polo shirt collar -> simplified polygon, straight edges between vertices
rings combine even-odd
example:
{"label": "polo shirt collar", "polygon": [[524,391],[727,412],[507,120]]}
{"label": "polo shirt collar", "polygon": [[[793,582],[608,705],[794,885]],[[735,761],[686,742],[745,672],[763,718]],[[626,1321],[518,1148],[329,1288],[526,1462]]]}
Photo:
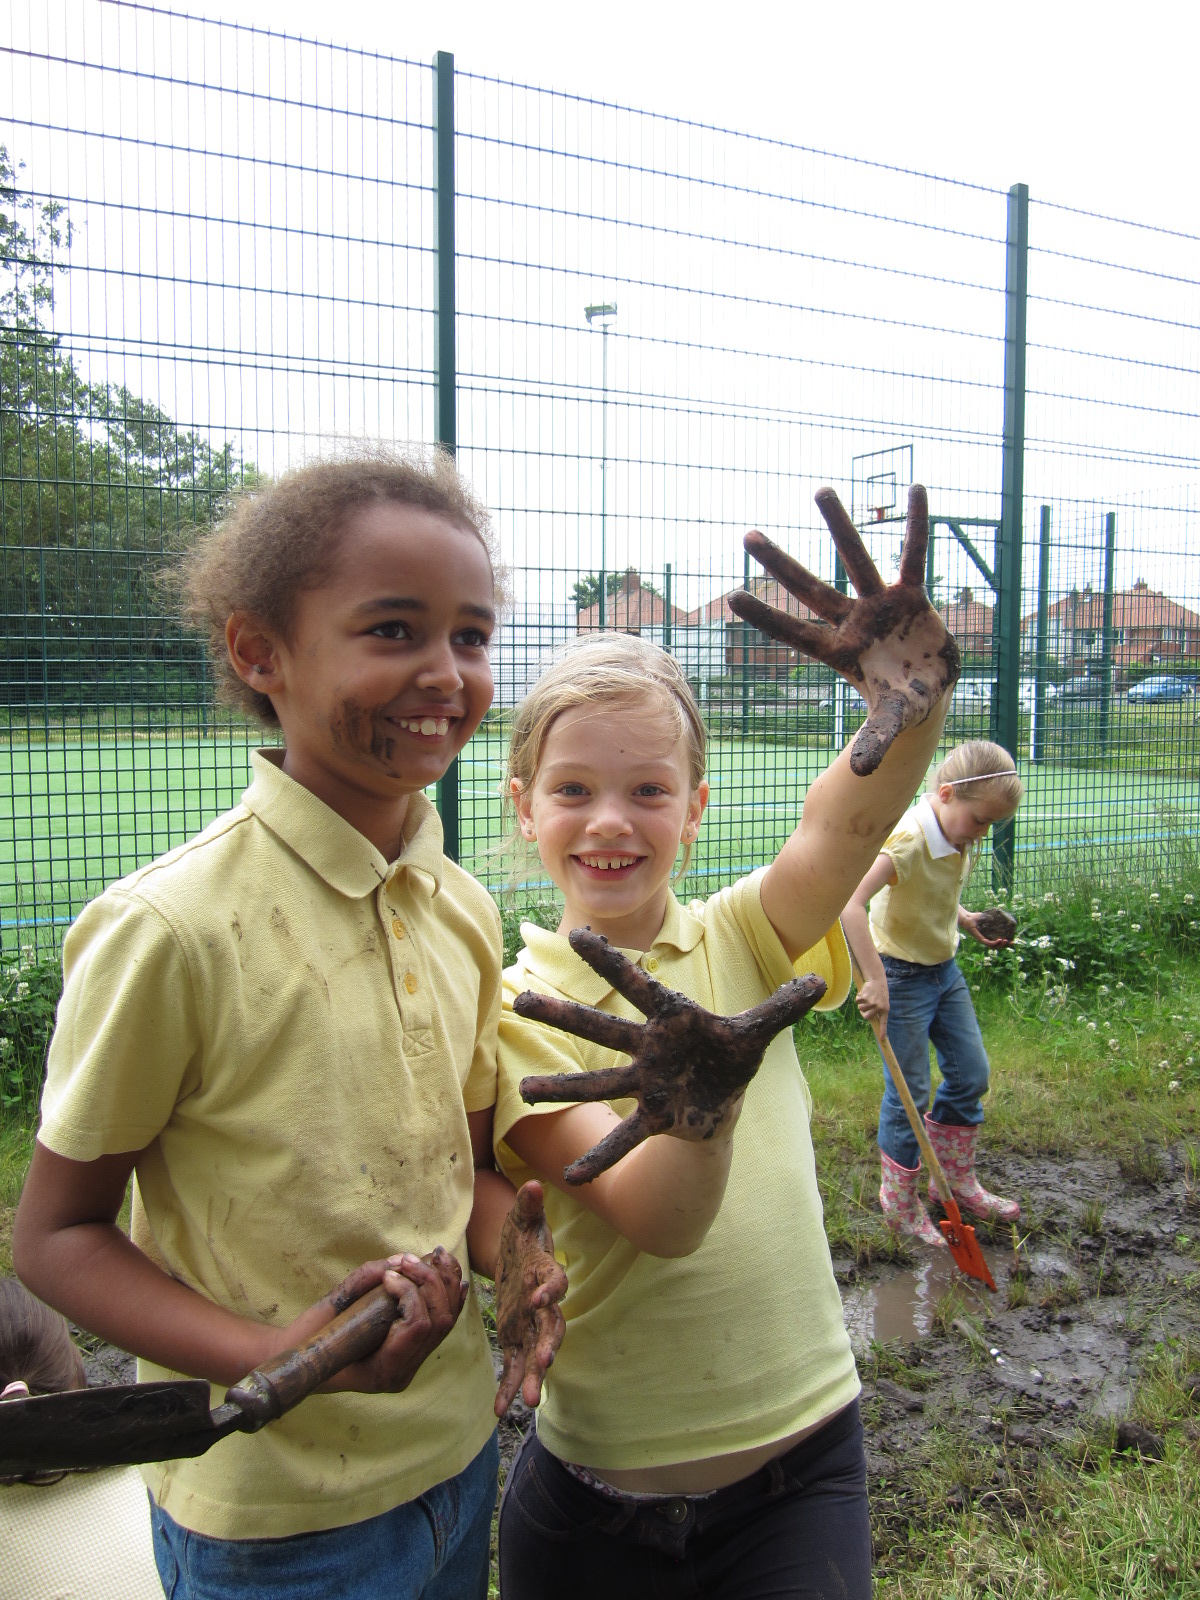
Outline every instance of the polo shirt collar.
{"label": "polo shirt collar", "polygon": [[402,871],[410,870],[428,880],[431,893],[440,891],[444,864],[442,827],[437,811],[423,793],[411,794],[404,828],[405,844],[396,861],[390,864],[368,839],[311,792],[282,772],[283,748],[252,751],[251,756],[253,781],[243,796],[243,805],[335,891],[349,898],[362,898]]}
{"label": "polo shirt collar", "polygon": [[[572,951],[565,936],[526,922],[520,925],[525,950],[524,965],[528,974],[551,985],[562,994],[582,1004],[598,1006],[615,990],[607,979],[596,973]],[[682,953],[688,953],[700,943],[703,936],[703,925],[670,894],[662,927],[650,949],[670,946]],[[632,960],[639,961],[644,953],[627,949],[622,952]]]}
{"label": "polo shirt collar", "polygon": [[943,834],[927,795],[922,797],[915,807],[917,819],[922,830],[930,854],[935,860],[962,853],[959,848],[948,841]]}

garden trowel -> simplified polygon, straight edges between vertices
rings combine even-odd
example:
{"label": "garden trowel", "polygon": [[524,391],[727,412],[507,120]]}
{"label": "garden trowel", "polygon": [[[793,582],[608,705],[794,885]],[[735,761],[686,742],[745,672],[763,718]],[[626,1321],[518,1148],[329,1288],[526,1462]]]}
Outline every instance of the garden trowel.
{"label": "garden trowel", "polygon": [[224,1403],[210,1410],[210,1384],[202,1380],[180,1380],[76,1390],[0,1402],[0,1478],[199,1456],[232,1431],[253,1432],[291,1408],[344,1367],[369,1355],[381,1345],[392,1323],[404,1314],[404,1304],[379,1286],[367,1292],[301,1346],[281,1354],[256,1369],[227,1391]]}

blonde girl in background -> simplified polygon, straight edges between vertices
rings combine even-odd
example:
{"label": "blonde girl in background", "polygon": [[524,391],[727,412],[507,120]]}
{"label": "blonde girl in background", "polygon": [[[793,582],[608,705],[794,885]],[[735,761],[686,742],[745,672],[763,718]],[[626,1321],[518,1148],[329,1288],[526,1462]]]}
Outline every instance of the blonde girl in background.
{"label": "blonde girl in background", "polygon": [[[1008,1222],[1020,1215],[1016,1201],[987,1192],[976,1177],[976,1151],[990,1069],[970,993],[955,958],[962,931],[990,949],[1012,941],[987,937],[979,928],[979,915],[964,908],[960,898],[982,842],[994,824],[1015,815],[1024,789],[1011,754],[996,743],[980,740],[957,745],[936,768],[927,791],[888,838],[843,913],[844,930],[864,975],[856,1003],[866,1019],[885,1019],[888,1038],[961,1210],[977,1217]],[[881,1158],[880,1204],[890,1227],[936,1248],[946,1246],[920,1198],[920,1149],[886,1064],[878,1137]],[[930,1044],[936,1051],[941,1078],[931,1110]],[[931,1203],[937,1195],[930,1177],[928,1191]]]}
{"label": "blonde girl in background", "polygon": [[[641,1103],[678,1106],[676,1121],[582,1186],[564,1178],[564,1169],[613,1133],[634,1102],[604,1100],[586,1081],[620,1062],[622,1050],[593,1042],[613,1020],[637,1017],[627,993],[648,977],[726,1017],[756,1007],[799,972],[821,971],[831,1005],[848,993],[849,972],[837,913],[911,795],[937,743],[958,655],[923,593],[924,499],[914,502],[900,583],[886,590],[834,495],[817,499],[863,599],[854,601],[821,584],[756,533],[745,540],[754,555],[832,625],[805,623],[740,594],[732,605],[745,620],[837,665],[868,697],[869,723],[807,791],[797,827],[770,864],[707,899],[681,904],[671,889],[682,849],[685,864],[709,800],[705,729],[686,676],[672,657],[640,638],[603,634],[566,649],[536,684],[515,717],[507,779],[519,830],[563,896],[557,932],[523,924],[524,947],[505,977],[495,1132],[499,1162],[514,1183],[536,1174],[547,1184],[546,1209],[569,1280],[566,1335],[537,1418],[509,1475],[500,1520],[500,1577],[505,1600],[628,1595],[741,1597],[802,1594],[868,1600],[870,1547],[858,1381],[824,1231],[809,1124],[811,1103],[790,1027],[772,1041],[753,1080],[730,1097],[712,1137],[698,1138],[672,1066]],[[618,990],[575,953],[567,935],[586,926],[621,950],[635,976]],[[521,1096],[522,1079],[577,1072],[578,1101],[530,1106]],[[578,1038],[512,1007],[530,989],[544,1019],[589,1006],[599,1030]]]}

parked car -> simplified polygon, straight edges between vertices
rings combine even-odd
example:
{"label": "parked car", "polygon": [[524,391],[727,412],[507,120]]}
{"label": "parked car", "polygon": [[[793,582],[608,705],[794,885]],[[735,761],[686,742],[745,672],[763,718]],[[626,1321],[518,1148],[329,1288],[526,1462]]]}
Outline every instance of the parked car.
{"label": "parked car", "polygon": [[956,710],[962,711],[987,710],[991,706],[994,686],[991,681],[973,678],[960,678],[953,689],[953,705]]}
{"label": "parked car", "polygon": [[[1020,678],[1018,689],[1018,704],[1021,711],[1031,713],[1035,707],[1037,687],[1036,679],[1029,677]],[[1059,695],[1059,686],[1048,680],[1043,684],[1047,703]]]}
{"label": "parked car", "polygon": [[1129,701],[1141,703],[1158,702],[1177,702],[1189,697],[1195,692],[1193,688],[1184,678],[1174,675],[1160,674],[1147,677],[1132,686],[1128,691],[1127,697]]}
{"label": "parked car", "polygon": [[1100,701],[1104,696],[1104,682],[1099,676],[1079,675],[1067,679],[1059,688],[1059,698],[1063,700]]}

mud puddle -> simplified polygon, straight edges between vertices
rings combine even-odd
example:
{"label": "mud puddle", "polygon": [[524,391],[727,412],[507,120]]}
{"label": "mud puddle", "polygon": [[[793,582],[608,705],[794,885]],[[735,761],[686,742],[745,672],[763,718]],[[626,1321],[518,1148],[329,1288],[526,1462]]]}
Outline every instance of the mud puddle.
{"label": "mud puddle", "polygon": [[[1080,1433],[1094,1434],[1137,1416],[1132,1411],[1138,1375],[1159,1341],[1200,1336],[1200,1207],[1188,1182],[1183,1150],[1161,1151],[1131,1179],[1111,1159],[1089,1156],[1059,1161],[994,1157],[987,1165],[993,1188],[1022,1199],[1024,1248],[1014,1256],[1011,1228],[976,1229],[998,1289],[995,1295],[958,1272],[949,1254],[914,1247],[912,1264],[863,1267],[834,1261],[842,1288],[847,1325],[862,1374],[869,1474],[877,1536],[886,1548],[888,1518],[895,1511],[899,1536],[907,1538],[898,1504],[906,1474],[918,1457],[928,1458],[934,1433],[947,1428],[995,1458],[995,1483],[1003,1488],[1047,1451],[1061,1454],[1076,1447]],[[961,1508],[961,1484],[946,1503]]]}

